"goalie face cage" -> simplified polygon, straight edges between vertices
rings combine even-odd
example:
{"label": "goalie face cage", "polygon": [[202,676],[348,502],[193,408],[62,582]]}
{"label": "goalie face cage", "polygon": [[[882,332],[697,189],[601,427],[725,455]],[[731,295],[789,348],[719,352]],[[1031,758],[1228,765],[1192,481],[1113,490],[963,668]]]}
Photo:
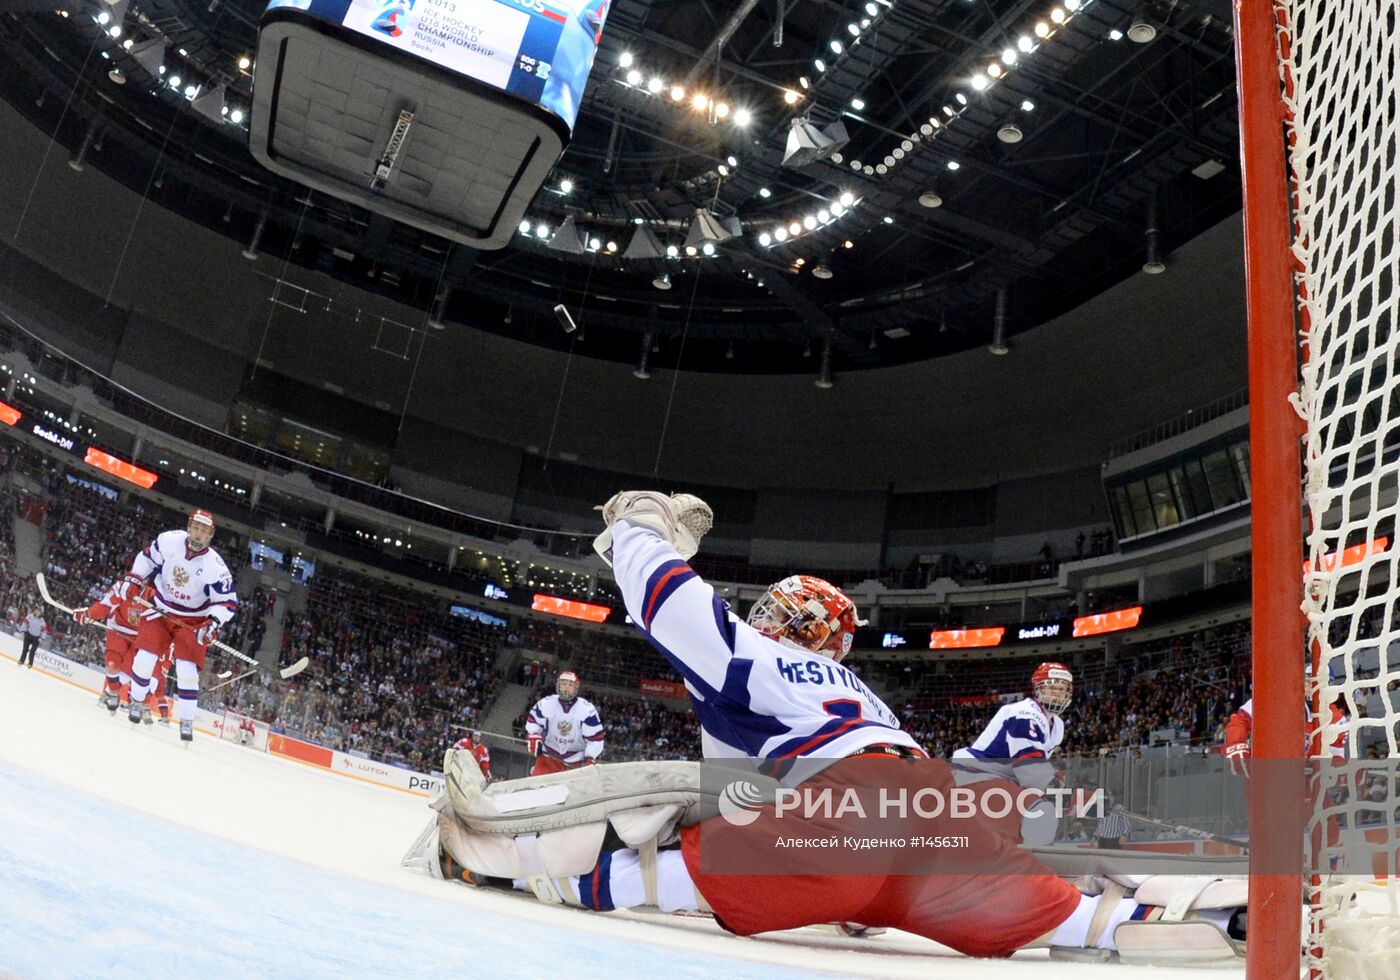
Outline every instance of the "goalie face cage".
{"label": "goalie face cage", "polygon": [[[1400,295],[1400,147],[1400,0],[1234,0],[1241,124],[1250,354],[1254,582],[1254,753],[1259,758],[1296,758],[1305,737],[1304,703],[1313,707],[1308,754],[1362,756],[1371,744],[1394,762],[1400,709],[1400,654],[1400,566],[1394,524],[1400,431],[1400,375],[1395,324]],[[1393,769],[1372,786],[1364,770],[1340,781],[1328,773],[1304,795],[1312,867],[1333,871],[1306,881],[1299,875],[1257,875],[1251,879],[1248,980],[1276,980],[1300,973],[1335,979],[1400,977],[1400,907],[1383,879],[1396,876],[1396,791]],[[1269,813],[1251,807],[1252,858],[1261,862],[1304,843],[1270,833]],[[1299,906],[1306,896],[1309,911],[1306,936],[1300,934]],[[1330,710],[1339,697],[1346,715]]]}

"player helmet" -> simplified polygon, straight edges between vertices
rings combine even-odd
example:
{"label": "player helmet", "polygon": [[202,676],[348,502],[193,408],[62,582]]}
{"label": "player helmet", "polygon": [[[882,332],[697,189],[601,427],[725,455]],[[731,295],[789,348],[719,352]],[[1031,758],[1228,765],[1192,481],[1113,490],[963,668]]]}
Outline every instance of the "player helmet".
{"label": "player helmet", "polygon": [[567,704],[573,701],[577,697],[580,685],[578,675],[572,671],[563,671],[558,676],[556,683],[556,691],[561,701]]}
{"label": "player helmet", "polygon": [[1039,665],[1033,674],[1031,682],[1033,697],[1048,710],[1056,714],[1064,712],[1071,704],[1073,689],[1073,674],[1066,665],[1056,662],[1046,662]]}
{"label": "player helmet", "polygon": [[483,741],[483,735],[481,731],[477,730],[473,730],[469,732],[472,741],[479,743]]}
{"label": "player helmet", "polygon": [[856,626],[865,625],[866,621],[859,618],[855,603],[839,589],[823,579],[805,575],[793,575],[773,584],[750,610],[747,622],[759,632],[787,646],[828,656],[839,662],[850,652]]}

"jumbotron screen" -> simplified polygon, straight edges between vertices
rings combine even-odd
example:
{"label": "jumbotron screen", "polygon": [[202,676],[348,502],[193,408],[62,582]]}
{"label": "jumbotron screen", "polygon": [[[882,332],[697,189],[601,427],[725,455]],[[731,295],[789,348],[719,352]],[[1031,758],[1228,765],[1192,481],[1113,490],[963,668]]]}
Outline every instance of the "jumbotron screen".
{"label": "jumbotron screen", "polygon": [[582,94],[594,62],[610,0],[272,0],[266,9],[292,8],[374,39],[382,43],[550,110],[572,130],[576,121]]}

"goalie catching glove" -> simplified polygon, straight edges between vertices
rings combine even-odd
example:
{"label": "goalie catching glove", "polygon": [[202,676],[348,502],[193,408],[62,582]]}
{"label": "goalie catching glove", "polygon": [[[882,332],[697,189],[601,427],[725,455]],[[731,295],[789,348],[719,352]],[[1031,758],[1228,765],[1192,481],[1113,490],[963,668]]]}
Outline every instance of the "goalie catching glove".
{"label": "goalie catching glove", "polygon": [[713,526],[713,511],[699,496],[685,493],[670,496],[654,491],[621,491],[600,507],[606,528],[594,541],[594,549],[611,568],[612,562],[612,525],[619,520],[625,520],[634,525],[652,530],[674,546],[683,559],[688,560],[697,553],[701,539]]}

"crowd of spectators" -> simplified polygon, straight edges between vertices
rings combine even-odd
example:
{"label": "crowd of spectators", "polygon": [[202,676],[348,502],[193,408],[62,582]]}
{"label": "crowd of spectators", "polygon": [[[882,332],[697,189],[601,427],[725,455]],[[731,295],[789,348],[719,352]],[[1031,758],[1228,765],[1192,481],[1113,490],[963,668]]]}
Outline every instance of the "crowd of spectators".
{"label": "crowd of spectators", "polygon": [[286,613],[281,657],[284,664],[308,656],[312,664],[295,682],[252,685],[230,697],[230,706],[271,724],[274,730],[287,732],[325,745],[415,767],[435,768],[454,728],[480,723],[498,683],[493,659],[506,636],[504,627],[450,613],[442,601],[322,564],[311,581],[304,611]]}
{"label": "crowd of spectators", "polygon": [[[322,564],[282,623],[281,663],[308,656],[312,667],[290,684],[259,676],[205,695],[205,707],[243,711],[291,735],[410,766],[431,768],[460,728],[481,724],[502,679],[495,664],[510,664],[513,681],[530,687],[531,701],[552,689],[558,669],[573,669],[584,678],[585,694],[597,704],[608,732],[609,758],[694,758],[699,756],[698,725],[684,702],[635,695],[642,680],[679,681],[664,660],[640,638],[528,616],[492,620],[454,614],[446,600]],[[1161,641],[1125,646],[1111,662],[1100,652],[1085,653],[1072,663],[1077,678],[1074,703],[1066,715],[1065,754],[1101,752],[1159,743],[1218,745],[1226,718],[1248,695],[1249,624],[1245,622]],[[34,602],[32,583],[15,575],[14,517],[42,517],[44,566],[56,594],[74,606],[98,598],[155,532],[180,525],[184,516],[134,494],[120,500],[110,487],[48,457],[9,445],[0,448],[0,613],[13,625]],[[969,660],[936,663],[859,655],[847,662],[897,711],[906,727],[937,756],[946,756],[975,738],[1000,703],[1026,694],[1033,660]],[[245,650],[257,651],[278,605],[275,594],[249,579],[239,614],[224,639]],[[89,663],[101,662],[102,634],[56,620],[55,644]],[[219,548],[235,567],[245,563],[246,547],[222,530]],[[1361,636],[1389,635],[1379,612],[1361,621]]]}

